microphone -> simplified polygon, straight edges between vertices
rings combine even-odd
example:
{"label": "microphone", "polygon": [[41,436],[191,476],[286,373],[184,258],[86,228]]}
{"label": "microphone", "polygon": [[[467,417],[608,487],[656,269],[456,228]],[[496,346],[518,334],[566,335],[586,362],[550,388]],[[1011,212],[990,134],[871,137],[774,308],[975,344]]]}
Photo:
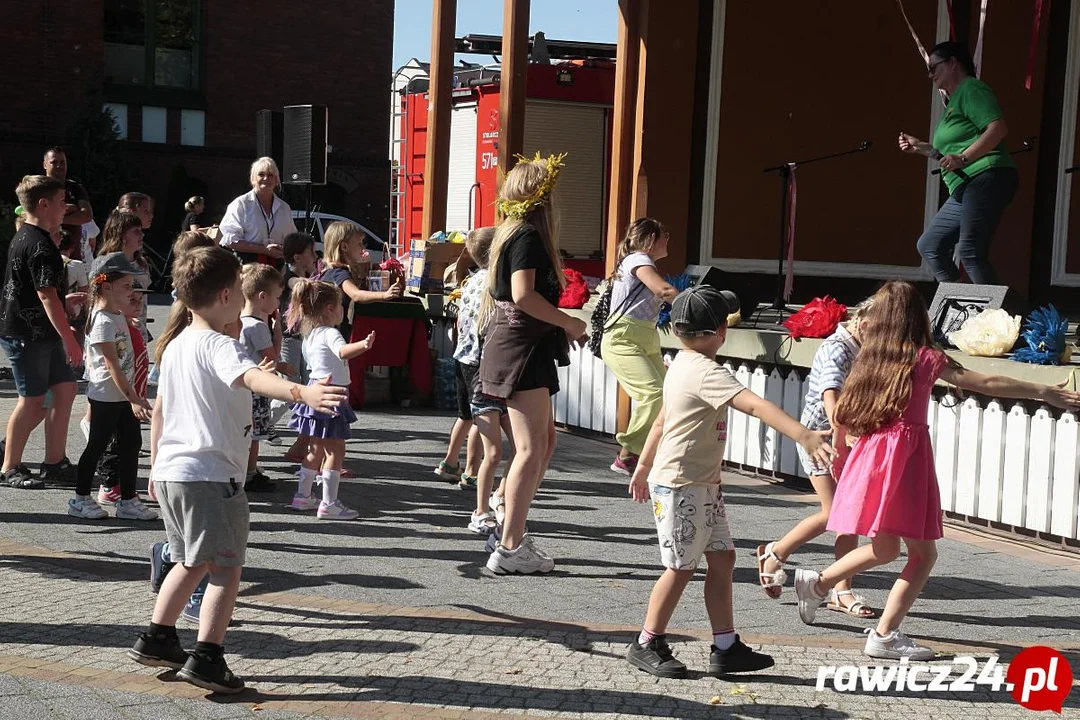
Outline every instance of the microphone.
{"label": "microphone", "polygon": [[[943,158],[942,154],[937,148],[931,147],[929,155],[932,159],[939,161]],[[966,182],[970,179],[962,170],[957,169],[953,171],[956,175]],[[943,171],[942,167],[932,170],[931,175],[940,175]]]}
{"label": "microphone", "polygon": [[864,139],[860,145],[858,149],[860,152],[864,152],[870,150],[872,146],[872,142],[868,139]]}

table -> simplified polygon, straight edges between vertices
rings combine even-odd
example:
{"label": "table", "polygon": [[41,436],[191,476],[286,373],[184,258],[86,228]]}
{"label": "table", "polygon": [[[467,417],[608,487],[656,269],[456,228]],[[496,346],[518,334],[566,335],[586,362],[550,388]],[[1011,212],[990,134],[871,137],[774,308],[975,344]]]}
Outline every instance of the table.
{"label": "table", "polygon": [[409,380],[423,399],[431,395],[433,380],[433,368],[428,345],[429,320],[424,305],[415,299],[406,297],[398,300],[353,304],[353,323],[350,342],[362,341],[373,330],[376,335],[372,349],[349,361],[351,378],[350,393],[350,405],[356,410],[362,409],[364,402],[364,385],[366,369],[373,366],[409,367]]}

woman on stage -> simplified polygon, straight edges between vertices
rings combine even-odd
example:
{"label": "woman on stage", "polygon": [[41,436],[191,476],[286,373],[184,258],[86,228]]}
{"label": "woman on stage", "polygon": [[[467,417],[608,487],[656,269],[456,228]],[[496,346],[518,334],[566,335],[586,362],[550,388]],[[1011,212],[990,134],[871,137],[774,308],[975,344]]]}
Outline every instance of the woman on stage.
{"label": "woman on stage", "polygon": [[922,154],[939,160],[941,176],[951,194],[917,243],[918,251],[939,282],[957,282],[961,273],[953,259],[953,250],[958,247],[959,259],[972,282],[979,284],[998,284],[998,277],[989,260],[989,248],[1003,212],[1015,195],[1018,185],[1018,173],[1004,145],[1007,129],[1004,117],[992,90],[975,76],[975,66],[966,47],[958,42],[942,42],[930,54],[929,75],[936,88],[945,92],[948,97],[947,106],[929,144],[901,131],[898,146],[903,152]]}

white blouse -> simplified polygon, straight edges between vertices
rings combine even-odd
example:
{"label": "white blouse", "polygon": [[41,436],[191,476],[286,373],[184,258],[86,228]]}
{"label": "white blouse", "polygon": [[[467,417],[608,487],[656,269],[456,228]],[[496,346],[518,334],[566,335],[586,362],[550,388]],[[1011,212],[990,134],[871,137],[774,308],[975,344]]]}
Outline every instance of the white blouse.
{"label": "white blouse", "polygon": [[246,242],[264,246],[271,244],[283,244],[284,238],[289,234],[297,231],[289,205],[275,195],[270,214],[264,213],[256,197],[256,192],[252,190],[230,202],[220,223],[220,246],[229,247],[239,242]]}

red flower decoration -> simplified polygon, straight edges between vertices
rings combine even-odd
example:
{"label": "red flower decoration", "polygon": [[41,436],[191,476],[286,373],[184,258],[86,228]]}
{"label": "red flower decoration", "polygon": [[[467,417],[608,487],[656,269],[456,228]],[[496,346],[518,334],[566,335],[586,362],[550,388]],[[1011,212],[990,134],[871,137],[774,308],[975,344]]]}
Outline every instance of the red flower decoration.
{"label": "red flower decoration", "polygon": [[558,308],[573,309],[579,309],[584,306],[590,294],[584,276],[580,272],[570,268],[564,268],[563,271],[567,281],[567,285],[563,290],[558,303]]}
{"label": "red flower decoration", "polygon": [[821,298],[815,298],[783,322],[792,338],[825,338],[832,334],[840,323],[847,317],[847,308],[829,296]]}

